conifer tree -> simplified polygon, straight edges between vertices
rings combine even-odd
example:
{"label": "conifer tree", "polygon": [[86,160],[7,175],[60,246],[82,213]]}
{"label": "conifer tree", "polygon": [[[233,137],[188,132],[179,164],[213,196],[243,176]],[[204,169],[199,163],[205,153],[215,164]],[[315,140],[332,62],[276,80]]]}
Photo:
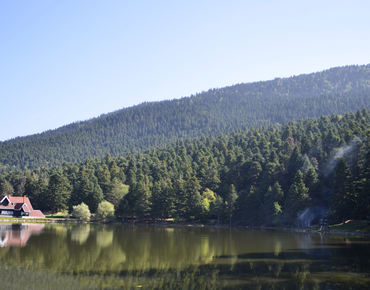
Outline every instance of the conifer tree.
{"label": "conifer tree", "polygon": [[159,181],[155,181],[152,187],[151,204],[151,216],[155,218],[162,218],[163,220],[166,211],[165,206],[163,202],[162,189],[162,183]]}
{"label": "conifer tree", "polygon": [[261,164],[257,161],[253,161],[249,170],[249,177],[250,183],[252,186],[256,186],[260,181],[260,174],[262,170]]}
{"label": "conifer tree", "polygon": [[[104,200],[104,196],[102,191],[98,183],[98,181],[96,177],[94,176],[88,181],[89,183],[89,188],[88,186],[89,191],[87,196],[87,200],[84,202],[88,205],[92,212],[95,212],[97,209],[99,204]],[[87,192],[88,191],[85,191],[85,195]]]}
{"label": "conifer tree", "polygon": [[290,188],[290,186],[293,182],[293,180],[295,177],[297,171],[301,169],[303,164],[300,152],[300,150],[299,146],[296,146],[293,151],[290,157],[286,167],[286,173],[285,180],[284,178],[285,184],[284,191]]}
{"label": "conifer tree", "polygon": [[220,220],[220,214],[222,211],[225,205],[221,196],[217,195],[213,203],[211,203],[211,212],[217,216],[217,224],[219,224]]}
{"label": "conifer tree", "polygon": [[105,165],[99,169],[97,173],[98,182],[103,192],[104,196],[106,196],[110,190],[111,182],[111,175],[106,165]]}
{"label": "conifer tree", "polygon": [[169,217],[167,216],[173,215],[174,211],[175,211],[175,205],[174,205],[176,194],[175,196],[172,183],[170,179],[169,178],[163,185],[161,195],[163,203],[162,218]]}
{"label": "conifer tree", "polygon": [[366,219],[370,220],[370,149],[366,154],[363,166],[362,173],[362,179],[363,185],[362,189],[357,198],[357,211],[358,217],[362,219]]}
{"label": "conifer tree", "polygon": [[43,177],[40,175],[34,174],[27,178],[25,189],[25,194],[27,194],[34,208],[43,210],[47,208],[45,204],[44,195],[45,197],[48,185],[47,180]]}
{"label": "conifer tree", "polygon": [[184,215],[187,211],[188,208],[187,203],[188,198],[187,193],[185,189],[185,182],[182,178],[181,175],[179,178],[175,180],[174,185],[175,201],[174,201],[176,213],[176,217],[179,218]]}
{"label": "conifer tree", "polygon": [[295,221],[297,217],[297,214],[310,206],[310,199],[308,195],[308,189],[304,184],[302,172],[298,170],[294,178],[293,183],[290,188],[284,204],[284,209],[286,222],[290,223]]}
{"label": "conifer tree", "polygon": [[270,186],[267,191],[264,197],[264,200],[262,208],[262,212],[263,222],[267,224],[268,225],[272,224],[273,216],[273,208],[275,200],[274,199],[272,187]]}
{"label": "conifer tree", "polygon": [[146,216],[149,216],[151,208],[151,194],[149,181],[148,176],[145,175],[144,178],[137,183],[136,194],[136,202],[134,208],[135,213],[137,214],[139,218],[143,221]]}
{"label": "conifer tree", "polygon": [[79,170],[78,176],[69,201],[71,211],[73,206],[81,204],[82,202],[86,204],[92,212],[95,212],[97,208],[99,203],[104,199],[103,193],[100,187],[98,182],[98,178],[94,175],[94,171],[85,166],[81,166]]}
{"label": "conifer tree", "polygon": [[264,200],[262,208],[262,214],[263,220],[267,225],[276,224],[279,222],[280,214],[282,213],[281,204],[284,195],[278,182],[275,182],[274,186],[272,187],[270,186],[267,191],[264,197]]}
{"label": "conifer tree", "polygon": [[221,182],[219,177],[219,173],[214,164],[210,165],[206,171],[204,181],[204,186],[212,190],[216,190]]}
{"label": "conifer tree", "polygon": [[354,200],[351,186],[352,178],[349,168],[344,157],[341,157],[336,165],[333,180],[333,191],[331,197],[330,203],[335,217],[342,218],[344,223],[345,219],[350,217],[354,209]]}
{"label": "conifer tree", "polygon": [[226,206],[228,217],[229,215],[230,226],[232,223],[232,218],[236,210],[236,202],[238,198],[238,195],[234,185],[232,184],[231,183],[227,197],[227,208]]}
{"label": "conifer tree", "polygon": [[245,201],[243,209],[242,209],[239,206],[239,211],[243,210],[244,212],[244,216],[243,220],[248,224],[252,225],[253,226],[259,223],[260,221],[261,206],[261,202],[259,198],[259,194],[258,189],[252,186],[249,192],[245,198]]}
{"label": "conifer tree", "polygon": [[46,206],[54,212],[54,213],[68,208],[69,200],[72,189],[68,179],[64,176],[62,171],[59,169],[54,169],[50,176],[48,187],[45,199],[46,201]]}
{"label": "conifer tree", "polygon": [[192,176],[185,184],[185,189],[187,192],[187,197],[188,211],[186,215],[189,218],[193,220],[193,219],[198,218],[201,216],[202,210],[202,199],[200,194],[201,186],[199,182],[195,176]]}
{"label": "conifer tree", "polygon": [[0,189],[0,194],[3,195],[10,195],[14,194],[14,189],[10,182],[5,179],[1,182]]}
{"label": "conifer tree", "polygon": [[116,212],[117,212],[119,205],[124,196],[129,192],[129,186],[122,183],[118,178],[114,178],[111,184],[111,188],[107,195],[106,196],[106,200],[114,205],[115,211]]}
{"label": "conifer tree", "polygon": [[318,186],[318,176],[315,170],[311,165],[307,170],[304,175],[304,181],[305,185],[309,188],[308,194],[314,204],[318,205],[319,204],[322,202],[321,199],[320,192]]}

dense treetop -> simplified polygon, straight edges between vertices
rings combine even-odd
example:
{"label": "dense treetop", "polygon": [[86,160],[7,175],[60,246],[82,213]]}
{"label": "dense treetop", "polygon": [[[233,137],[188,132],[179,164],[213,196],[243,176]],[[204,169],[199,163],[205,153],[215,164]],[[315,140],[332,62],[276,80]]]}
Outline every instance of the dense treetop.
{"label": "dense treetop", "polygon": [[364,108],[370,108],[370,64],[361,66],[350,66],[334,68],[321,72],[287,78],[279,78],[269,81],[239,84],[219,89],[213,89],[194,95],[176,100],[147,103],[121,110],[89,120],[75,123],[39,134],[13,139],[0,143],[0,168],[1,172],[17,169],[31,169],[42,167],[60,166],[65,162],[82,162],[88,158],[103,158],[108,152],[112,157],[125,156],[130,153],[140,153],[152,148],[162,148],[180,139],[192,138],[247,128],[286,122],[299,119],[320,117],[321,115],[342,114]]}
{"label": "dense treetop", "polygon": [[113,204],[117,216],[134,216],[139,219],[161,219],[171,217],[177,220],[198,220],[209,218],[232,224],[267,225],[290,224],[294,223],[306,225],[316,218],[329,217],[334,219],[355,218],[367,219],[370,214],[370,111],[363,109],[356,112],[288,122],[281,125],[271,125],[233,131],[177,141],[165,147],[159,147],[144,153],[137,153],[115,158],[108,154],[102,159],[88,159],[81,163],[65,163],[61,166],[22,171],[18,170],[0,175],[0,194],[28,194],[35,208],[54,211],[69,210],[83,202],[94,213],[103,199]]}

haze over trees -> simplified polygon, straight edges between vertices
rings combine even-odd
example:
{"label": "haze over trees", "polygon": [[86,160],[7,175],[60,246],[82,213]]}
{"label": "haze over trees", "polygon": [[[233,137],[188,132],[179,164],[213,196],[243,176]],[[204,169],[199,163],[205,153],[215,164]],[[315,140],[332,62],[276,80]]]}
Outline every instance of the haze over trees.
{"label": "haze over trees", "polygon": [[22,171],[3,172],[0,176],[0,195],[11,191],[15,195],[27,194],[34,205],[42,210],[59,211],[85,203],[93,213],[104,199],[109,201],[117,216],[134,216],[139,220],[172,218],[176,221],[181,220],[193,221],[209,218],[226,223],[252,225],[275,225],[302,222],[305,211],[321,207],[323,215],[338,219],[347,218],[367,219],[370,214],[369,199],[370,165],[370,111],[364,109],[354,112],[288,122],[281,125],[270,125],[231,131],[227,133],[211,134],[197,138],[180,139],[168,146],[151,149],[146,153],[129,154],[115,158],[108,154],[102,159],[88,159],[80,163],[65,163],[61,166]]}
{"label": "haze over trees", "polygon": [[[127,156],[131,154],[143,153],[154,148],[163,148],[182,139],[213,135],[246,128],[265,126],[308,118],[317,118],[323,115],[342,114],[364,108],[370,108],[370,65],[332,68],[321,72],[287,78],[279,78],[269,81],[239,84],[219,89],[213,89],[188,97],[169,101],[146,103],[121,110],[89,120],[75,123],[39,134],[16,138],[0,143],[0,173],[18,169],[22,170],[60,166],[65,162],[83,162],[88,158],[103,158],[109,153],[112,157]],[[101,194],[96,191],[93,198],[101,199]],[[80,180],[79,186],[89,186],[85,181]],[[283,141],[285,141],[290,132],[284,132]],[[255,170],[259,171],[258,164],[254,164]],[[94,185],[97,181],[90,180]],[[104,192],[104,185],[100,184]]]}

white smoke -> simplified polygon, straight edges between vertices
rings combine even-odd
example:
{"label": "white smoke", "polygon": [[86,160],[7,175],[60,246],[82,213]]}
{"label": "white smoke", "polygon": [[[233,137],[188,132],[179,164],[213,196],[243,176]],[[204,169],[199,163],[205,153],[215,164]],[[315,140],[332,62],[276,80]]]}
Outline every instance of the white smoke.
{"label": "white smoke", "polygon": [[316,219],[316,220],[325,218],[326,212],[324,207],[320,207],[318,206],[316,207],[308,208],[303,211],[299,212],[297,215],[297,225],[300,226],[306,227],[310,227],[313,220]]}
{"label": "white smoke", "polygon": [[304,173],[311,167],[312,167],[312,166],[308,157],[305,153],[301,158],[302,160],[303,165],[301,166],[300,170],[303,174]]}
{"label": "white smoke", "polygon": [[356,147],[363,142],[364,138],[359,138],[355,136],[355,137],[351,142],[349,145],[346,145],[339,148],[332,156],[329,161],[325,171],[324,174],[326,178],[334,169],[338,162],[341,157],[346,155],[348,152],[352,150]]}

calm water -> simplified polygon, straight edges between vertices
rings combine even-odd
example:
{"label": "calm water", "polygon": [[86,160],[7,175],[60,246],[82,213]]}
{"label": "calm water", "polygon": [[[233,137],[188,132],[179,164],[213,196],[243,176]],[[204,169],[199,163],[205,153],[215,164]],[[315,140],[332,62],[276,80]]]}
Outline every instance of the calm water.
{"label": "calm water", "polygon": [[12,225],[0,224],[0,289],[152,289],[370,289],[370,240],[366,239],[324,235],[241,229],[207,228],[176,228],[86,225],[44,225],[32,224]]}

